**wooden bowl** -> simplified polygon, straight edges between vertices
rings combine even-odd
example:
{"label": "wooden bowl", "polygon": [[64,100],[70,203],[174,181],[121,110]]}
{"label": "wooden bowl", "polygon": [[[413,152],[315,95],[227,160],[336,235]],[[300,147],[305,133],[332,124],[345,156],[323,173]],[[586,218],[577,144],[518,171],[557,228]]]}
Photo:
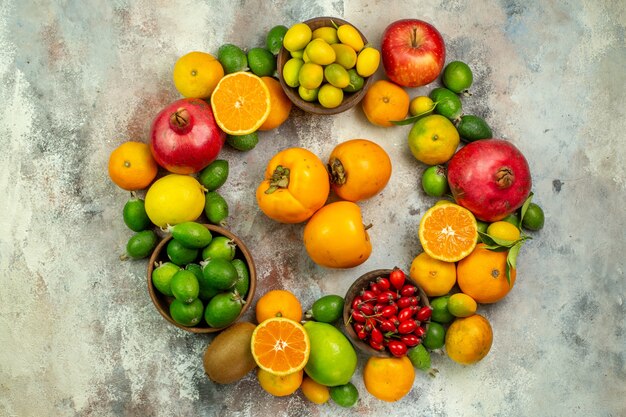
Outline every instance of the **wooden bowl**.
{"label": "wooden bowl", "polygon": [[[184,326],[173,320],[169,312],[169,307],[174,298],[164,295],[155,288],[152,282],[152,273],[157,262],[162,261],[169,261],[166,252],[166,246],[173,236],[168,235],[157,245],[150,258],[147,273],[147,281],[149,294],[158,312],[170,323],[184,330],[194,333],[212,333],[220,331],[228,327],[216,328],[211,327],[202,319],[198,325],[193,327]],[[243,260],[246,264],[249,270],[250,282],[248,292],[241,312],[233,324],[250,308],[256,289],[256,271],[254,262],[249,251],[241,239],[226,229],[222,227],[210,224],[204,224],[211,232],[213,236],[224,236],[232,240],[236,243],[236,250],[235,257]]]}
{"label": "wooden bowl", "polygon": [[[282,75],[282,71],[285,64],[291,57],[289,51],[282,47],[277,58],[277,66],[280,83],[284,91],[293,104],[306,112],[321,115],[329,115],[341,113],[355,106],[362,100],[373,81],[373,76],[364,78],[364,84],[362,89],[353,93],[348,93],[344,92],[344,97],[342,103],[338,106],[334,108],[326,108],[317,102],[308,102],[299,97],[298,88],[293,88],[287,85],[284,80]],[[350,24],[347,21],[333,17],[317,17],[304,22],[313,30],[322,27],[333,26],[333,22],[338,26],[345,24]],[[366,37],[356,28],[358,32],[363,40],[364,44],[368,43]]]}
{"label": "wooden bowl", "polygon": [[[392,270],[390,269],[381,269],[368,272],[361,276],[351,285],[346,294],[343,312],[343,328],[345,332],[356,347],[367,355],[381,357],[393,357],[387,350],[379,351],[374,349],[366,343],[358,338],[350,322],[351,305],[355,297],[368,287],[370,283],[379,277],[388,277]],[[418,289],[418,293],[421,306],[430,306],[429,301],[427,296],[421,287],[407,275],[406,282],[415,285]]]}

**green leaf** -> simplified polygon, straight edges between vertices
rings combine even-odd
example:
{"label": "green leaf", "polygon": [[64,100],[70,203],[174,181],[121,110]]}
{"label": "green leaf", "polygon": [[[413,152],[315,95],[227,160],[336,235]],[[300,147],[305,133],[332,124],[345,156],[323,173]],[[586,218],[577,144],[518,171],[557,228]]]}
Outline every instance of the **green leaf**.
{"label": "green leaf", "polygon": [[510,248],[506,260],[506,274],[507,282],[511,285],[510,278],[511,270],[516,268],[516,259],[518,255],[523,243],[522,238],[514,246]]}
{"label": "green leaf", "polygon": [[496,245],[486,245],[484,248],[491,251],[498,252],[505,252],[509,250],[509,248],[504,246]]}
{"label": "green leaf", "polygon": [[432,107],[430,109],[418,114],[414,116],[412,116],[403,120],[394,121],[390,121],[392,124],[400,126],[405,125],[411,124],[415,122],[422,117],[432,112],[435,108],[438,103],[439,102],[434,102]]}
{"label": "green leaf", "polygon": [[523,219],[532,200],[533,195],[532,191],[527,198],[522,206],[521,211],[519,224],[521,225],[523,221]]}
{"label": "green leaf", "polygon": [[478,231],[480,232],[478,232],[483,242],[484,243],[489,246],[500,246],[504,247],[509,248],[517,242],[503,239],[496,238],[486,233]]}

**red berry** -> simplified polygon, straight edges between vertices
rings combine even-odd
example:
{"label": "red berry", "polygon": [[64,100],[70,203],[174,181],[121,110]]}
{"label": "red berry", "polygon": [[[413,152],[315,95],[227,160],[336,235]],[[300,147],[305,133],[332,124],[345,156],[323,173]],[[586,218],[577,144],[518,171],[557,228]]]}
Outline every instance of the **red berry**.
{"label": "red berry", "polygon": [[429,306],[423,306],[417,313],[416,317],[418,321],[424,321],[428,320],[431,316],[432,312],[432,308]]}
{"label": "red berry", "polygon": [[389,318],[397,314],[398,311],[397,306],[393,305],[390,305],[385,307],[381,310],[382,317]]}
{"label": "red berry", "polygon": [[379,294],[383,291],[375,282],[371,282],[369,288],[372,291],[377,294]]}
{"label": "red berry", "polygon": [[396,340],[394,340],[389,342],[387,347],[392,355],[397,357],[401,357],[407,353],[407,346],[402,341]]}
{"label": "red berry", "polygon": [[351,305],[353,309],[358,309],[359,306],[362,302],[363,304],[363,298],[360,296],[358,296],[354,298]]}
{"label": "red berry", "polygon": [[404,297],[399,298],[396,303],[399,308],[402,309],[403,309],[410,306],[411,305],[411,301],[410,298],[412,297],[408,297],[402,296]]}
{"label": "red berry", "polygon": [[410,303],[410,305],[414,306],[418,306],[419,302],[419,299],[416,297],[409,297]]}
{"label": "red berry", "polygon": [[365,325],[364,330],[367,332],[371,332],[372,329],[376,327],[376,323],[375,319],[371,318],[367,318],[365,321]]}
{"label": "red berry", "polygon": [[416,346],[420,343],[420,339],[414,334],[403,334],[400,339],[406,346],[411,347]]}
{"label": "red berry", "polygon": [[401,310],[398,314],[398,318],[400,322],[402,322],[406,321],[412,317],[415,313],[416,312],[416,308],[412,306],[410,306]]}
{"label": "red berry", "polygon": [[377,327],[373,327],[372,330],[370,334],[371,340],[372,340],[378,343],[382,343],[383,341],[383,334]]}
{"label": "red berry", "polygon": [[364,330],[364,325],[365,324],[356,322],[351,326],[354,328],[355,332],[360,332],[360,331]]}
{"label": "red berry", "polygon": [[384,348],[385,347],[381,344],[383,343],[379,343],[371,339],[369,341],[369,345],[374,349],[378,351],[382,351]]}
{"label": "red berry", "polygon": [[408,334],[414,332],[415,330],[418,326],[415,320],[408,320],[400,323],[398,327],[398,332],[401,334]]}
{"label": "red berry", "polygon": [[363,301],[367,301],[375,299],[378,296],[373,291],[369,290],[364,290],[362,293],[362,297]]}
{"label": "red berry", "polygon": [[388,318],[394,325],[396,328],[400,323],[400,322],[397,316],[394,315],[394,316]]}
{"label": "red berry", "polygon": [[382,331],[389,332],[395,332],[396,330],[396,325],[389,319],[384,319],[380,322],[379,326]]}
{"label": "red berry", "polygon": [[366,303],[362,303],[359,307],[358,310],[362,313],[367,316],[374,314],[374,306],[370,304]]}
{"label": "red berry", "polygon": [[384,277],[378,277],[376,283],[377,281],[378,287],[382,290],[380,291],[385,291],[389,289],[390,287],[390,283],[388,279]]}
{"label": "red berry", "polygon": [[353,310],[351,313],[352,318],[357,322],[364,323],[365,323],[366,319],[364,315],[359,311],[357,310]]}
{"label": "red berry", "polygon": [[420,326],[416,328],[413,333],[418,337],[420,338],[424,336],[426,332],[426,330],[424,327]]}
{"label": "red berry", "polygon": [[364,331],[366,330],[361,330],[356,333],[357,337],[361,340],[363,340],[367,338],[367,332]]}
{"label": "red berry", "polygon": [[400,269],[396,267],[392,270],[392,271],[389,276],[389,280],[392,286],[398,290],[400,290],[403,286],[405,282],[406,277],[404,272]]}
{"label": "red berry", "polygon": [[405,284],[400,291],[400,295],[408,297],[414,295],[417,291],[417,287],[411,284]]}

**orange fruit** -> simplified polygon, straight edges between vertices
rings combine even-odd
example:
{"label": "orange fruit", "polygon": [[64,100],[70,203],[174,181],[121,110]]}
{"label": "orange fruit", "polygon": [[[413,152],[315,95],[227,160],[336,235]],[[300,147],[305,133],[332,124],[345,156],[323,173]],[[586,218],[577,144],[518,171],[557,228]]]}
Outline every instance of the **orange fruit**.
{"label": "orange fruit", "polygon": [[248,72],[235,72],[221,78],[211,96],[211,104],[215,119],[219,127],[229,135],[244,135],[257,131],[267,119],[271,108],[269,89],[260,77]]}
{"label": "orange fruit", "polygon": [[487,319],[480,315],[475,314],[468,317],[462,318],[457,318],[449,327],[446,333],[445,346],[447,355],[453,360],[458,363],[466,365],[476,363],[485,357],[488,353],[491,347],[493,339],[493,334],[491,326]]}
{"label": "orange fruit", "polygon": [[274,375],[282,376],[295,373],[303,369],[308,361],[310,350],[310,341],[307,333],[301,324],[288,318],[275,317],[264,321],[256,327],[252,335],[251,344],[251,350],[255,361],[260,368]]}
{"label": "orange fruit", "polygon": [[410,268],[409,275],[424,291],[430,297],[434,297],[448,294],[456,282],[456,267],[454,263],[437,260],[429,256],[425,251],[416,256],[413,261]]}
{"label": "orange fruit", "polygon": [[304,396],[310,401],[316,404],[322,404],[327,402],[330,398],[330,391],[328,387],[317,382],[308,376],[305,376],[301,384],[300,388]]}
{"label": "orange fruit", "polygon": [[415,378],[415,371],[411,361],[407,356],[386,358],[373,356],[368,359],[363,371],[363,378],[367,391],[375,397],[381,400],[389,402],[397,401],[410,392]]}
{"label": "orange fruit", "polygon": [[447,262],[457,262],[471,253],[477,243],[478,230],[475,217],[470,211],[458,205],[444,203],[433,206],[423,215],[419,227],[419,238],[424,251],[433,258]]}
{"label": "orange fruit", "polygon": [[157,164],[151,153],[149,145],[141,142],[130,141],[123,143],[113,150],[110,156],[108,164],[108,172],[112,181],[122,189],[130,191],[144,189],[153,181],[157,174],[158,170]]}
{"label": "orange fruit", "polygon": [[264,131],[273,129],[279,126],[286,121],[290,113],[292,107],[292,103],[283,90],[279,81],[269,76],[260,77],[268,88],[270,96],[270,112],[264,123],[260,126],[258,130]]}
{"label": "orange fruit", "polygon": [[224,71],[220,62],[212,55],[207,53],[194,51],[182,56],[176,61],[173,71],[173,79],[175,86],[179,93],[185,97],[194,98],[208,98],[214,90],[219,81],[224,75]]}
{"label": "orange fruit", "polygon": [[478,303],[494,303],[505,297],[513,287],[516,279],[516,270],[511,268],[510,275],[510,285],[507,280],[506,275],[506,264],[507,252],[497,252],[486,249],[483,243],[477,245],[473,252],[457,264],[457,272],[458,284],[462,292],[470,296]]}
{"label": "orange fruit", "polygon": [[302,308],[301,304],[294,294],[286,290],[271,290],[260,298],[256,305],[256,314],[257,322],[260,323],[270,318],[277,317],[284,317],[299,322],[302,318]]}
{"label": "orange fruit", "polygon": [[407,92],[401,87],[391,82],[384,80],[379,80],[374,82],[367,92],[362,101],[362,108],[368,120],[373,124],[385,127],[389,127],[394,125],[389,121],[403,120],[407,115],[409,110],[410,98]]}
{"label": "orange fruit", "polygon": [[279,397],[291,395],[299,388],[303,380],[304,371],[301,370],[287,375],[276,375],[259,368],[257,373],[257,377],[261,386],[266,392]]}

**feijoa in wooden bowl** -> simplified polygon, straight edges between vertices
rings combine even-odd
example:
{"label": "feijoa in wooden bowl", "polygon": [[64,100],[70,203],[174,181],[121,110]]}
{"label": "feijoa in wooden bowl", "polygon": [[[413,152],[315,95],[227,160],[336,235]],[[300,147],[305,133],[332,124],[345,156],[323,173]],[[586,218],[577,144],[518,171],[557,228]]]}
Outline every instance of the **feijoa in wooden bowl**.
{"label": "feijoa in wooden bowl", "polygon": [[[417,336],[421,332],[425,333],[428,325],[427,319],[420,322],[416,320],[417,311],[425,307],[430,308],[429,300],[422,288],[406,274],[404,283],[399,290],[388,281],[394,281],[389,279],[392,269],[378,269],[366,273],[354,281],[346,293],[342,321],[344,330],[353,344],[361,351],[370,356],[384,357],[401,356],[391,354],[390,347],[380,343],[379,348],[375,349],[370,343],[374,335],[371,329],[367,329],[363,332],[355,329],[355,324],[374,327],[381,332],[384,342],[401,341],[403,336],[414,335],[415,337],[409,336],[415,343],[417,338],[419,342],[412,346],[405,346],[409,349],[420,343],[422,336]],[[400,311],[413,305],[416,311],[404,322],[415,321],[415,324],[404,325],[401,333],[400,327],[396,322],[394,330],[385,328],[382,321],[398,319]],[[397,309],[393,315],[388,315],[384,308],[388,306],[389,310]],[[385,295],[386,291],[394,293]],[[372,287],[373,282],[377,285]],[[414,326],[414,330],[409,329]]]}
{"label": "feijoa in wooden bowl", "polygon": [[[203,317],[197,325],[193,326],[185,326],[175,321],[170,314],[170,305],[174,301],[174,297],[168,296],[159,291],[155,286],[152,278],[153,272],[160,262],[165,262],[170,261],[166,252],[168,243],[173,239],[171,233],[161,240],[153,252],[150,258],[147,271],[147,284],[150,297],[155,307],[161,316],[171,324],[184,330],[194,333],[212,333],[220,331],[228,327],[238,321],[245,312],[250,308],[256,289],[256,271],[254,261],[250,252],[242,240],[232,232],[220,226],[209,224],[204,224],[204,226],[209,229],[214,239],[218,236],[223,236],[231,240],[235,245],[235,252],[234,259],[240,259],[246,265],[249,276],[249,286],[246,294],[242,294],[244,303],[238,317],[229,324],[222,327],[212,327],[208,325]],[[202,300],[205,309],[208,301]],[[202,261],[198,257],[197,262]]]}
{"label": "feijoa in wooden bowl", "polygon": [[[285,81],[283,75],[283,68],[288,60],[292,58],[290,52],[282,46],[277,58],[277,67],[280,83],[285,93],[294,105],[306,112],[319,115],[331,115],[341,113],[355,106],[362,100],[373,81],[373,76],[365,77],[363,87],[359,90],[355,92],[344,92],[343,99],[341,103],[337,107],[329,108],[322,106],[317,100],[313,101],[306,101],[300,97],[297,87],[290,87]],[[321,27],[337,27],[341,25],[350,23],[342,19],[334,17],[317,17],[303,22],[309,26],[313,31]],[[355,27],[363,41],[364,45],[368,45],[368,40],[359,29]]]}

